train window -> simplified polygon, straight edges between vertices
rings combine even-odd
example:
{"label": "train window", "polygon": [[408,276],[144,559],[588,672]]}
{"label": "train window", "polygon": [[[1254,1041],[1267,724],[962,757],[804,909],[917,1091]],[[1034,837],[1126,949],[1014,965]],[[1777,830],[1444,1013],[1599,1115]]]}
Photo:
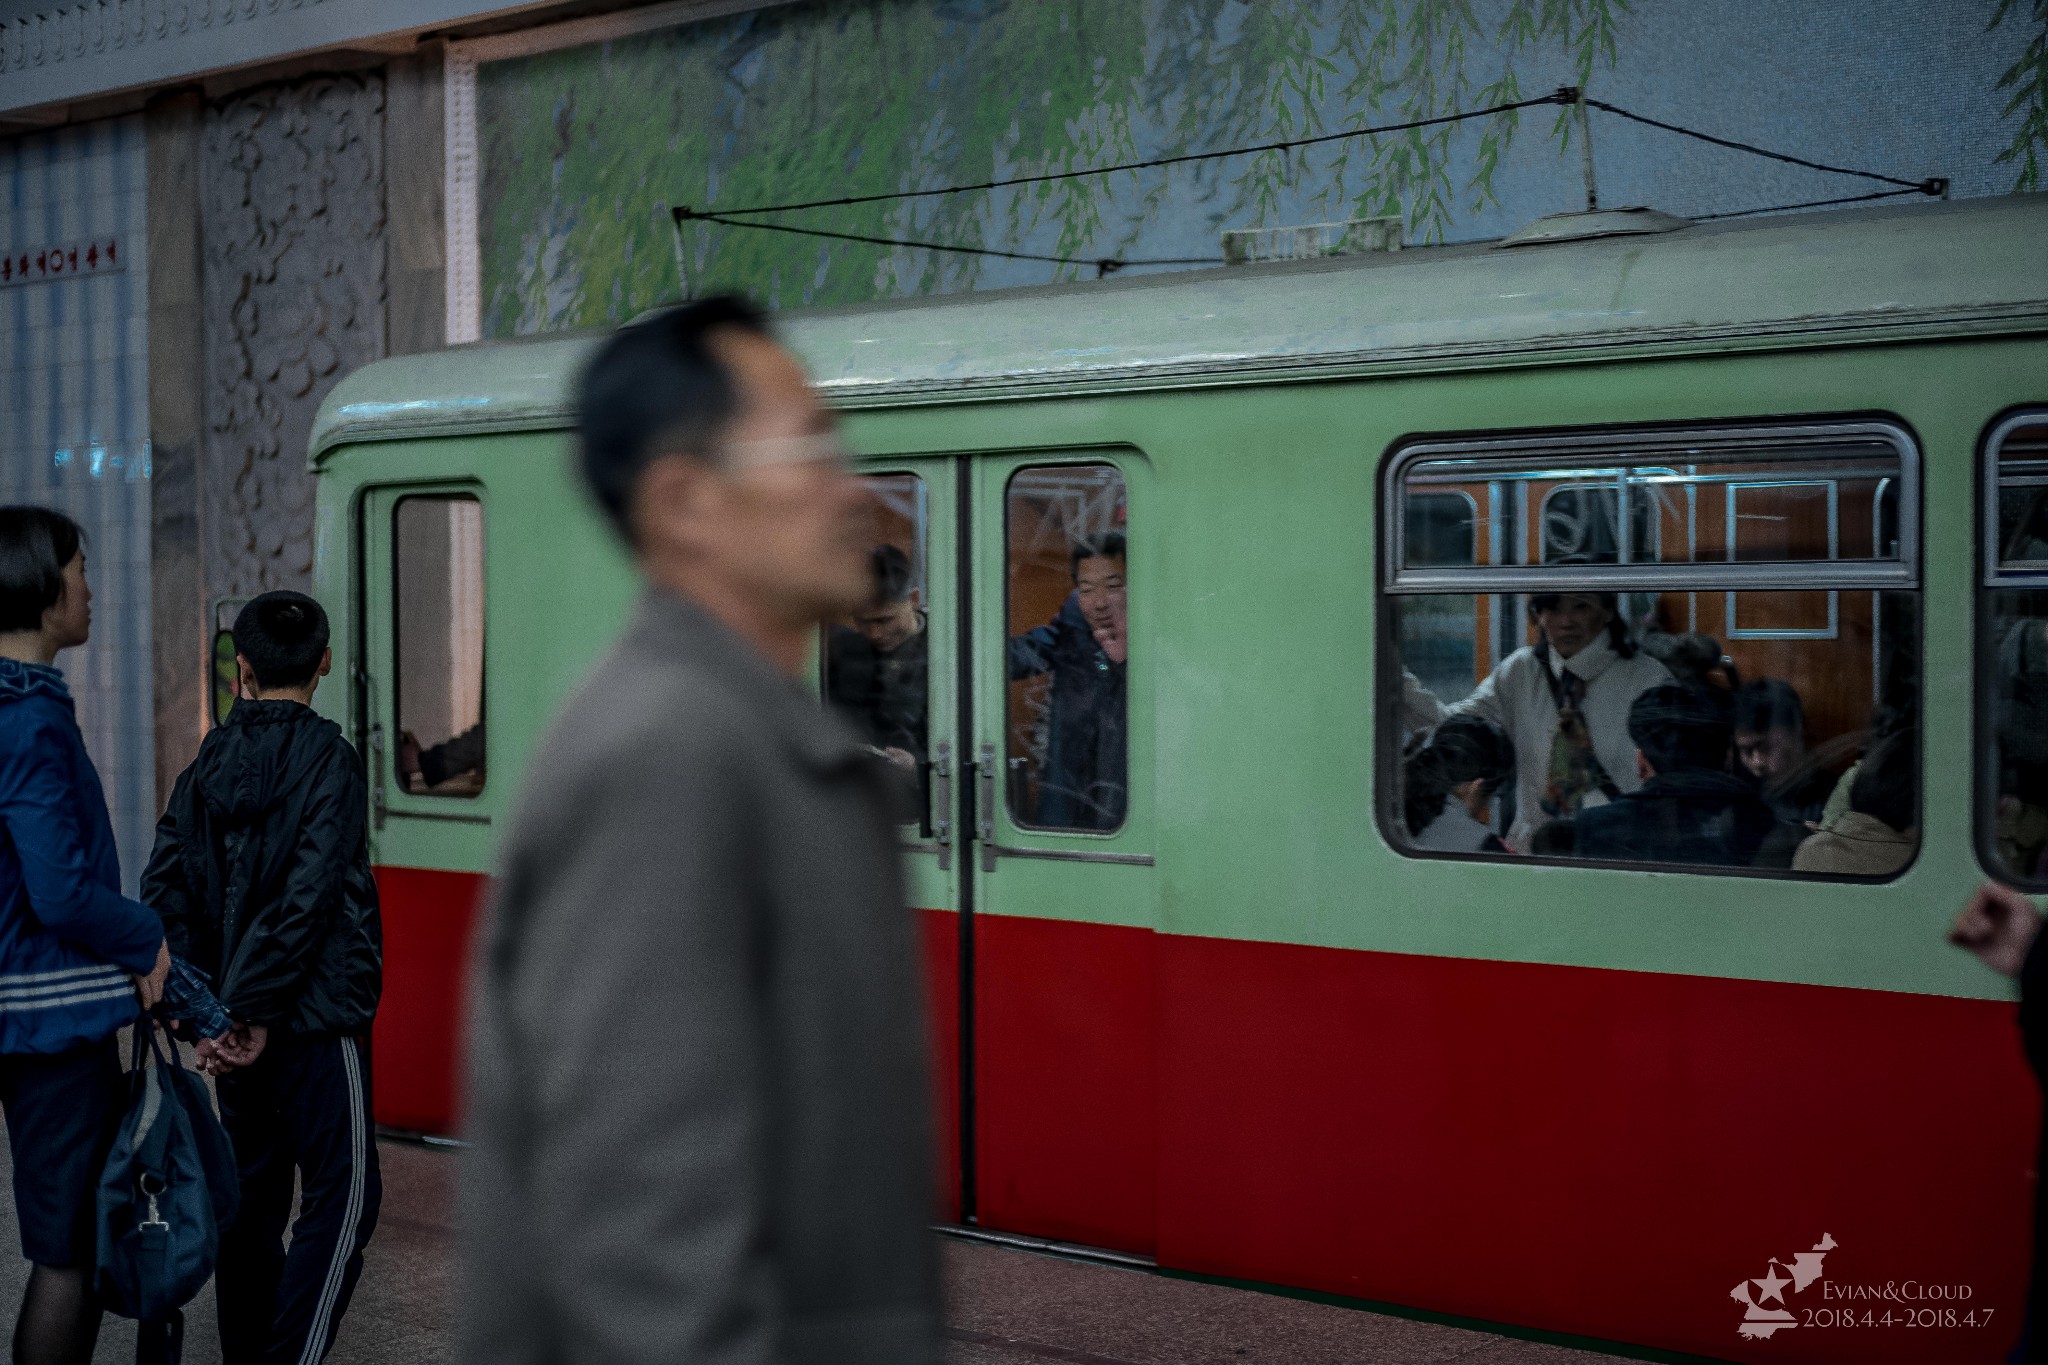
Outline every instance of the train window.
{"label": "train window", "polygon": [[1009,481],[1005,506],[1007,643],[1006,788],[1010,817],[1021,827],[1108,833],[1123,825],[1127,804],[1127,743],[1126,486],[1121,473],[1111,464],[1078,464],[1022,468]]}
{"label": "train window", "polygon": [[217,725],[225,721],[240,693],[239,664],[232,633],[233,623],[249,599],[239,598],[216,599],[213,612],[214,626],[210,693],[212,722]]}
{"label": "train window", "polygon": [[[1411,853],[1544,858],[1856,877],[1894,876],[1918,848],[1918,459],[1906,434],[1888,424],[1856,422],[1690,432],[1600,433],[1406,445],[1388,463],[1384,570],[1392,678],[1383,694],[1401,710],[1379,797],[1394,842]],[[1468,555],[1459,562],[1426,537],[1415,503],[1448,510],[1453,493],[1469,508]]]}
{"label": "train window", "polygon": [[1659,526],[1654,501],[1638,488],[1629,489],[1630,516],[1625,523],[1619,514],[1621,492],[1614,484],[1561,483],[1545,490],[1541,504],[1542,533],[1541,562],[1548,564],[1585,563],[1628,563],[1656,557]]}
{"label": "train window", "polygon": [[823,655],[825,697],[837,706],[877,752],[907,772],[920,772],[928,754],[929,650],[927,607],[928,514],[925,481],[913,474],[891,473],[864,477],[873,497],[875,528],[872,562],[877,594],[867,607],[828,630]]}
{"label": "train window", "polygon": [[482,504],[472,495],[405,496],[393,509],[395,709],[399,734],[397,765],[404,790],[417,794],[468,798],[482,792],[486,774],[484,670],[484,518]]}
{"label": "train window", "polygon": [[2021,413],[2000,423],[1987,443],[1986,581],[1988,594],[1980,708],[1992,728],[1989,800],[1979,819],[1988,862],[2002,878],[2032,889],[2048,888],[2048,412]]}
{"label": "train window", "polygon": [[[1456,691],[1458,680],[1471,677],[1475,653],[1472,603],[1467,599],[1447,596],[1416,600],[1404,665],[1422,688],[1433,696]],[[1416,563],[1435,566],[1471,565],[1477,562],[1478,505],[1471,494],[1457,490],[1415,493],[1405,501],[1405,533]]]}

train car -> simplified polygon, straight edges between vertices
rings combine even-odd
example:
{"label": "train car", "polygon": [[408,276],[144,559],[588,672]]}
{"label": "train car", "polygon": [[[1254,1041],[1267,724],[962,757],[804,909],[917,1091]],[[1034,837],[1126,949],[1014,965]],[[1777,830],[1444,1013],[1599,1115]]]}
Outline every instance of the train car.
{"label": "train car", "polygon": [[[1483,243],[780,315],[776,323],[838,408],[876,498],[878,552],[902,578],[894,624],[851,621],[821,641],[822,688],[914,637],[919,714],[890,742],[926,800],[902,836],[928,959],[947,1221],[1207,1274],[1736,1361],[1999,1361],[2021,1314],[2037,1114],[2007,983],[1943,942],[1946,924],[1980,878],[2048,882],[2048,663],[2048,195],[2005,199],[1707,225],[1595,219],[1529,244]],[[495,846],[545,721],[618,630],[635,591],[627,563],[574,482],[571,393],[588,337],[469,347],[372,364],[337,387],[316,424],[318,594],[335,610],[338,686],[319,698],[367,754],[388,951],[374,1103],[384,1124],[455,1133],[462,976]],[[1629,699],[1654,684],[1727,692],[1739,677],[1799,698],[1777,760],[1699,764],[1730,810],[1770,804],[1774,849],[1698,820],[1672,841],[1596,846],[1597,812],[1682,771],[1638,758]],[[1431,791],[1424,758],[1448,714],[1482,717],[1514,747],[1516,776]],[[1566,673],[1597,650],[1630,691]],[[1092,624],[1104,601],[1123,613],[1116,648]],[[1598,628],[1572,649],[1566,607]]]}

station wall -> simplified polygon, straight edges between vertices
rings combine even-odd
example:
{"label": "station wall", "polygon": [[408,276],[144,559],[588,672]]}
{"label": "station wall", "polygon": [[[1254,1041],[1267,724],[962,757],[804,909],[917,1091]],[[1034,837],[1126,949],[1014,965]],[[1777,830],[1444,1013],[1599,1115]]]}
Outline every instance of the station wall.
{"label": "station wall", "polygon": [[90,644],[60,655],[87,747],[105,785],[126,884],[133,891],[148,853],[155,823],[154,738],[149,669],[151,642],[151,459],[147,326],[148,252],[143,119],[133,116],[0,141],[0,502],[55,506],[85,529],[94,618]]}
{"label": "station wall", "polygon": [[[2026,47],[2042,28],[2039,9],[1996,1],[1732,0],[1706,7],[1683,0],[1300,0],[1266,5],[1230,0],[845,0],[791,5],[485,64],[477,72],[478,246],[483,336],[504,336],[616,322],[677,295],[682,283],[668,212],[672,204],[718,208],[937,186],[1217,149],[1486,106],[1571,83],[1640,113],[1816,159],[1914,179],[1947,176],[1957,197],[2009,192],[2037,175],[2043,86],[2008,109],[2027,84]],[[1546,108],[1402,136],[1018,189],[791,215],[786,221],[866,234],[1080,257],[1215,257],[1222,229],[1400,213],[1411,242],[1497,237],[1541,215],[1584,206],[1578,136]],[[691,289],[738,286],[776,306],[821,305],[1085,276],[1092,268],[956,256],[695,225],[681,245]],[[1886,186],[1759,159],[1595,113],[1592,133],[1602,201],[1700,216],[1861,193]]]}

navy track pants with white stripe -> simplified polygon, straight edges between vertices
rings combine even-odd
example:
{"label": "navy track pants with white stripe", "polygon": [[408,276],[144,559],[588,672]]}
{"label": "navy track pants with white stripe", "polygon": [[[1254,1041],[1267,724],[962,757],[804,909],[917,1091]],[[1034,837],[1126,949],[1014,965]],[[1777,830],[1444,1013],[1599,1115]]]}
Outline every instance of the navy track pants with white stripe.
{"label": "navy track pants with white stripe", "polygon": [[[217,1086],[224,1122],[233,1140],[241,1179],[241,1209],[222,1239],[215,1282],[223,1365],[316,1365],[327,1353],[356,1284],[381,1202],[381,1181],[370,1118],[368,1040],[348,1037],[274,1035],[255,1064],[222,1077]],[[283,1236],[291,1215],[295,1173],[300,1191],[299,1213],[287,1252]]]}

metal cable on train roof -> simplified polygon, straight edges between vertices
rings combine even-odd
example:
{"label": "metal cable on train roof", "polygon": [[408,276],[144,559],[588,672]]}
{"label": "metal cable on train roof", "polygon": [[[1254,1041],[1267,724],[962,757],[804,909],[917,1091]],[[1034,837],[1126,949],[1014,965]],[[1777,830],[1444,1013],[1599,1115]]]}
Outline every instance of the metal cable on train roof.
{"label": "metal cable on train roof", "polygon": [[1128,266],[1171,265],[1211,265],[1223,263],[1223,257],[1185,258],[1144,258],[1132,260],[1109,257],[1085,258],[1023,252],[983,247],[928,242],[782,224],[732,219],[721,213],[694,211],[680,207],[673,211],[677,221],[701,221],[731,227],[762,229],[797,235],[886,246],[911,248],[1061,264],[1093,265],[1101,277]]}
{"label": "metal cable on train roof", "polygon": [[1647,126],[1656,128],[1717,146],[1823,172],[1859,177],[1899,186],[1932,197],[1946,197],[1949,181],[1939,177],[1915,181],[1875,172],[1831,165],[1729,139],[1635,113],[1608,102],[1584,96],[1581,91],[1580,98],[1584,105]]}
{"label": "metal cable on train roof", "polygon": [[1804,209],[1853,204],[1928,193],[1917,185],[1908,188],[1878,191],[1864,194],[1708,214],[1695,215],[1690,221],[1699,222],[1723,220]]}
{"label": "metal cable on train roof", "polygon": [[[1432,117],[1209,152],[1180,154],[1150,160],[1074,170],[1039,173],[990,181],[928,189],[877,193],[822,200],[715,210],[719,214],[740,215],[796,211],[948,195],[1147,169],[1273,151],[1281,151],[1358,137],[1384,135],[1455,123],[1550,104],[1576,103],[1580,93],[1573,87],[1561,87],[1549,95]],[[678,219],[700,218],[705,215],[683,208],[675,210]]]}
{"label": "metal cable on train roof", "polygon": [[1893,190],[1694,216],[1692,221],[1701,222],[1874,201],[1910,195],[1946,198],[1951,184],[1945,176],[1916,181],[1876,172],[1819,162],[1645,116],[1606,101],[1589,98],[1580,87],[1563,86],[1546,95],[1432,117],[1200,153],[1189,153],[1113,165],[1035,174],[927,189],[884,192],[808,201],[707,210],[682,205],[672,208],[673,223],[697,222],[890,247],[1094,267],[1099,278],[1129,266],[1190,266],[1223,264],[1223,257],[1126,259],[1045,254],[881,236],[760,221],[748,215],[795,212],[977,192],[1299,148],[1361,137],[1373,137],[1491,117],[1545,104],[1597,110],[1637,123],[1727,149],[1826,173],[1853,176],[1899,187]]}

